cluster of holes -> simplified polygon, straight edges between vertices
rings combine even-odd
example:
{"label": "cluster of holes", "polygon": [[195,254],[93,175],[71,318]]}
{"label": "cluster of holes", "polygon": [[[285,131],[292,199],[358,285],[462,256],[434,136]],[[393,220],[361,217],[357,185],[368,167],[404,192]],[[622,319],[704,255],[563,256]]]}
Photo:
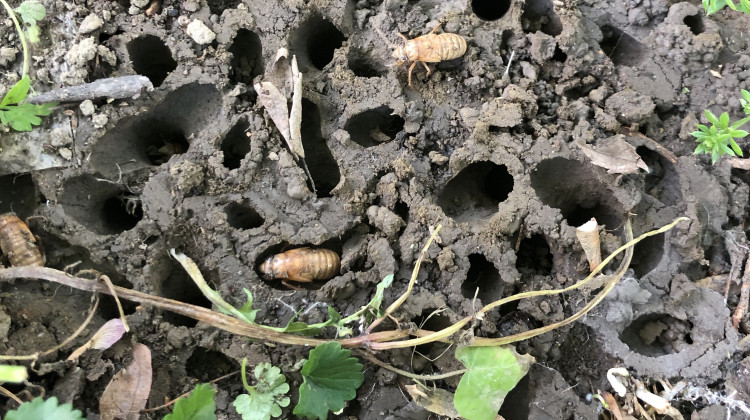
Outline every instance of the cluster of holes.
{"label": "cluster of holes", "polygon": [[610,229],[615,229],[621,227],[624,212],[621,206],[611,194],[605,184],[599,181],[590,167],[577,161],[563,158],[553,158],[541,162],[531,173],[531,185],[542,202],[551,207],[559,209],[570,226],[579,226],[594,218],[601,224],[605,225]]}
{"label": "cluster of holes", "polygon": [[296,53],[301,66],[321,70],[333,60],[335,50],[341,47],[346,38],[332,23],[321,16],[316,14],[303,23],[296,31],[291,42],[292,50]]}
{"label": "cluster of holes", "polygon": [[225,206],[225,212],[227,216],[227,222],[232,228],[244,230],[256,228],[262,226],[264,222],[264,218],[252,207],[246,204],[232,203]]}
{"label": "cluster of holes", "polygon": [[472,0],[471,3],[472,12],[479,18],[486,21],[493,21],[502,18],[509,11],[512,4],[512,0]]}
{"label": "cluster of holes", "polygon": [[626,327],[620,335],[620,340],[627,345],[631,351],[650,357],[656,357],[679,352],[693,343],[691,335],[692,323],[678,319],[668,314],[647,314],[639,317]]}
{"label": "cluster of holes", "polygon": [[403,130],[405,122],[403,118],[397,115],[393,115],[393,109],[386,106],[380,106],[380,107],[362,112],[351,117],[345,124],[344,129],[349,132],[352,140],[363,147],[372,147],[389,141],[395,139],[397,134]]}
{"label": "cluster of holes", "polygon": [[553,263],[553,257],[548,243],[543,235],[539,234],[535,234],[530,237],[521,240],[516,256],[516,267],[521,274],[540,275],[547,275],[551,274]]}
{"label": "cluster of holes", "polygon": [[[321,118],[317,105],[311,101],[303,98],[302,103],[302,121],[306,121],[301,130],[303,148],[306,156],[305,160],[315,185],[317,197],[321,198],[330,196],[333,189],[339,183],[341,175],[338,165],[326,143],[321,133]],[[312,185],[309,185],[308,179],[308,186],[312,191]]]}
{"label": "cluster of holes", "polygon": [[438,204],[446,214],[459,222],[464,222],[484,219],[498,210],[498,204],[506,200],[508,196],[513,189],[514,181],[504,165],[498,165],[489,161],[481,161],[472,163],[462,170],[452,179],[447,184],[438,197]]}
{"label": "cluster of holes", "polygon": [[603,38],[600,44],[603,52],[609,57],[614,65],[634,66],[642,62],[646,56],[646,49],[644,45],[636,39],[619,29],[609,25],[601,26]]}
{"label": "cluster of holes", "polygon": [[524,10],[521,18],[525,32],[530,33],[541,31],[546,34],[552,36],[556,36],[561,34],[563,29],[561,20],[554,10],[554,6],[551,0],[527,0],[524,5]]}
{"label": "cluster of holes", "polygon": [[161,39],[153,35],[143,35],[127,43],[127,50],[134,69],[137,74],[148,77],[152,84],[156,87],[160,86],[166,78],[170,72],[176,69],[177,63],[173,58],[170,50]]}
{"label": "cluster of holes", "polygon": [[242,160],[250,151],[250,140],[248,131],[249,125],[247,118],[241,118],[228,132],[222,141],[220,148],[223,153],[223,163],[226,168],[231,169],[239,168]]}
{"label": "cluster of holes", "polygon": [[230,80],[235,83],[243,83],[248,85],[252,85],[253,79],[263,73],[262,45],[259,36],[250,30],[244,29],[240,29],[233,41],[232,45],[228,51],[234,55],[231,61],[232,72],[230,76]]}

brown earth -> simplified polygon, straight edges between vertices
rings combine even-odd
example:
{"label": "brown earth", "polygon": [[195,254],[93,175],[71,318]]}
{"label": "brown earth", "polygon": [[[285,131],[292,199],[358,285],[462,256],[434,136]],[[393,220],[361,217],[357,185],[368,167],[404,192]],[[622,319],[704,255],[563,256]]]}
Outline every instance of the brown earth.
{"label": "brown earth", "polygon": [[[42,216],[28,223],[43,241],[49,267],[99,270],[123,287],[211,307],[168,251],[173,247],[194,259],[211,285],[236,307],[244,303],[243,287],[253,293],[261,322],[283,326],[297,310],[306,323],[325,320],[327,304],[346,315],[370,301],[376,283],[393,272],[396,280],[385,296],[389,304],[404,290],[414,264],[434,225],[443,224],[438,244],[431,247],[412,296],[395,315],[407,327],[411,322],[433,330],[448,326],[484,304],[518,292],[567,287],[588,274],[588,266],[574,229],[594,216],[603,226],[602,247],[606,255],[623,243],[623,225],[630,212],[636,236],[685,215],[692,221],[637,244],[631,270],[606,300],[580,322],[517,344],[518,352],[533,354],[537,362],[500,411],[508,419],[594,419],[601,409],[585,395],[610,388],[605,376],[609,368],[623,366],[647,385],[683,381],[695,392],[682,394],[673,402],[687,419],[749,418],[736,404],[749,401],[747,348],[737,344],[748,331],[747,315],[737,331],[729,322],[740,295],[734,284],[725,303],[723,282],[710,289],[704,279],[742,269],[742,249],[746,249],[750,175],[724,161],[712,166],[708,157],[692,155],[695,143],[689,134],[707,109],[740,117],[739,90],[750,89],[750,17],[728,9],[707,18],[698,1],[452,0],[322,0],[274,2],[207,1],[163,2],[157,15],[147,16],[148,1],[42,1],[49,15],[42,23],[42,42],[34,47],[31,73],[36,91],[129,74],[146,75],[156,88],[136,98],[65,104],[31,133],[4,132],[0,141],[0,213],[14,211],[22,217]],[[280,366],[295,390],[302,378],[294,366],[309,353],[307,348],[251,342],[171,313],[126,303],[131,332],[110,350],[89,352],[76,364],[62,362],[72,349],[118,312],[107,298],[83,338],[38,362],[31,381],[96,419],[99,396],[116,371],[129,362],[133,342],[147,344],[154,357],[154,383],[148,406],[157,406],[203,382],[236,370],[243,357]],[[36,281],[19,280],[2,286],[0,352],[24,354],[53,347],[76,329],[88,310],[91,294]],[[303,74],[302,138],[316,192],[258,101],[252,85],[282,46],[296,54]],[[594,293],[590,290],[523,301],[495,310],[473,329],[476,336],[500,337],[559,321],[582,307]],[[342,254],[341,274],[300,291],[261,278],[257,267],[268,255],[301,245],[326,247]],[[407,382],[386,370],[368,364],[365,382],[342,414],[330,418],[429,418],[400,388]],[[430,78],[418,64],[411,89],[406,85],[406,66],[396,66],[390,52],[399,32],[412,38],[428,32],[439,22],[468,41],[465,57],[433,65]],[[651,170],[617,176],[590,162],[580,145],[596,146],[614,137],[632,145]],[[458,368],[442,344],[379,354],[395,367],[426,374]],[[243,389],[238,377],[216,383],[219,418],[239,418],[231,402]],[[16,82],[22,54],[1,62],[0,93]],[[217,37],[203,45],[195,42],[185,30],[194,19],[203,22]],[[7,18],[0,29],[3,46],[21,49]],[[450,390],[457,384],[449,379],[436,385]],[[63,109],[76,112],[76,129]],[[7,399],[2,411],[16,407]]]}

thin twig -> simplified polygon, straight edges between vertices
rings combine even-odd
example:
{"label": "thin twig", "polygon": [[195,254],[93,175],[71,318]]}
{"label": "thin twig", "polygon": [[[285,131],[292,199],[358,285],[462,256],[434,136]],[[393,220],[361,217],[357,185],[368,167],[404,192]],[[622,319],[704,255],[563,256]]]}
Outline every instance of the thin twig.
{"label": "thin twig", "polygon": [[114,286],[110,279],[107,275],[101,274],[98,279],[105,283],[116,303],[119,313],[121,319],[126,333],[131,331],[127,323],[125,315],[120,301],[114,288]]}
{"label": "thin twig", "polygon": [[463,369],[435,375],[420,375],[399,369],[387,363],[381,361],[368,352],[355,349],[355,354],[379,366],[403,376],[422,381],[434,381],[444,379],[449,377],[461,375],[465,373],[468,369]]}
{"label": "thin twig", "polygon": [[7,396],[7,397],[12,399],[17,403],[20,405],[24,402],[14,394],[5,388],[1,386],[0,387],[0,393]]}

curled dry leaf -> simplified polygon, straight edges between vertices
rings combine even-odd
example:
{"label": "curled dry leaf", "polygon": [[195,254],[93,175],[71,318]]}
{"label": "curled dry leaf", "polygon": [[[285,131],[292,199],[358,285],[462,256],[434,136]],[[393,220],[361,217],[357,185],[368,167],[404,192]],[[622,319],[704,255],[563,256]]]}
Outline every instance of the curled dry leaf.
{"label": "curled dry leaf", "polygon": [[92,336],[90,340],[80,347],[75,350],[66,360],[75,360],[89,348],[103,350],[109,348],[119,340],[125,334],[125,326],[121,318],[116,318],[107,322]]}
{"label": "curled dry leaf", "polygon": [[[274,61],[266,71],[263,81],[256,83],[254,87],[259,96],[260,100],[284,138],[295,158],[304,158],[305,156],[301,140],[301,104],[302,74],[298,69],[296,56],[288,57],[289,53],[285,48],[281,48],[277,53]],[[292,103],[290,110],[289,103],[290,99]]]}
{"label": "curled dry leaf", "polygon": [[461,417],[453,404],[454,394],[448,391],[438,388],[423,388],[416,385],[406,385],[405,388],[416,404],[425,409],[440,416],[445,416],[451,418],[456,418]]}
{"label": "curled dry leaf", "polygon": [[590,271],[593,271],[601,262],[601,250],[598,224],[595,218],[592,218],[591,220],[576,228],[576,235],[584,251],[590,266]]}
{"label": "curled dry leaf", "polygon": [[116,419],[135,420],[139,419],[139,413],[146,405],[150,392],[152,379],[151,352],[144,344],[135,344],[133,351],[133,362],[128,366],[114,375],[101,397],[99,403],[100,419],[105,420],[112,420]]}
{"label": "curled dry leaf", "polygon": [[630,144],[625,140],[623,135],[617,135],[604,140],[594,148],[582,143],[577,143],[585,155],[590,159],[593,164],[607,169],[609,174],[622,174],[637,173],[639,168],[649,172],[649,168],[636,152],[636,148]]}

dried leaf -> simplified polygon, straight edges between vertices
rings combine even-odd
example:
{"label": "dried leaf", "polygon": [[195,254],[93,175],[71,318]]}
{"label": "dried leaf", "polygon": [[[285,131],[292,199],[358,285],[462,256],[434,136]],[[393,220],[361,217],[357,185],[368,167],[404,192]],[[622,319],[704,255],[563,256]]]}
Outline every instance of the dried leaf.
{"label": "dried leaf", "polygon": [[122,319],[116,318],[107,322],[92,336],[90,340],[80,347],[75,350],[66,360],[75,360],[88,349],[90,348],[102,350],[109,348],[121,338],[126,331]]}
{"label": "dried leaf", "polygon": [[[262,81],[253,85],[260,100],[284,138],[295,158],[304,158],[305,156],[301,140],[301,126],[302,74],[298,69],[296,56],[292,56],[291,62],[288,57],[288,51],[282,47],[277,53],[274,61],[268,68]],[[289,101],[292,101],[291,111],[289,107]]]}
{"label": "dried leaf", "polygon": [[598,224],[595,218],[592,218],[591,220],[576,228],[576,235],[584,251],[590,266],[590,271],[593,271],[601,262],[601,251]]}
{"label": "dried leaf", "polygon": [[607,169],[609,174],[622,174],[637,173],[639,168],[649,172],[649,168],[636,152],[636,148],[625,141],[623,135],[617,135],[604,140],[598,145],[595,149],[587,145],[580,143],[578,145],[593,164]]}
{"label": "dried leaf", "polygon": [[429,389],[421,388],[416,385],[406,385],[405,388],[416,404],[425,409],[440,416],[446,416],[450,418],[457,418],[460,416],[453,404],[453,400],[454,396],[451,392],[438,388]]}
{"label": "dried leaf", "polygon": [[127,367],[119,371],[112,379],[101,396],[99,404],[100,418],[104,420],[124,419],[129,420],[137,420],[139,416],[139,411],[145,408],[150,393],[152,378],[151,351],[144,344],[135,344],[133,351],[133,362]]}

